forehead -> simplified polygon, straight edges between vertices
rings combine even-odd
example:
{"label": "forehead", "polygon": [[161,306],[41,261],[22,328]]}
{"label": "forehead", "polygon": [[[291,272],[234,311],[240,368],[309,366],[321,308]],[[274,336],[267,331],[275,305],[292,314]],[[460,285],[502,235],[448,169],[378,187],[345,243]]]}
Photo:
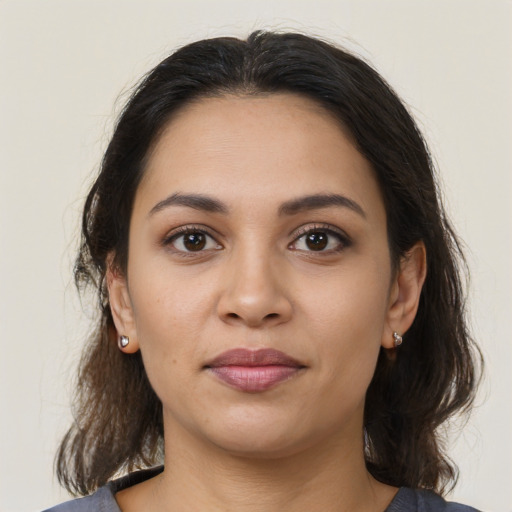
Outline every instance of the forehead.
{"label": "forehead", "polygon": [[357,150],[339,121],[323,107],[310,99],[295,94],[272,94],[255,96],[227,96],[201,99],[185,107],[174,116],[162,133],[150,154],[143,179],[136,197],[136,204],[150,195],[152,201],[174,192],[214,193],[227,203],[240,199],[254,201],[259,198],[269,203],[274,199],[283,201],[304,194],[338,192],[348,194],[363,205],[380,200],[380,192],[371,166]]}

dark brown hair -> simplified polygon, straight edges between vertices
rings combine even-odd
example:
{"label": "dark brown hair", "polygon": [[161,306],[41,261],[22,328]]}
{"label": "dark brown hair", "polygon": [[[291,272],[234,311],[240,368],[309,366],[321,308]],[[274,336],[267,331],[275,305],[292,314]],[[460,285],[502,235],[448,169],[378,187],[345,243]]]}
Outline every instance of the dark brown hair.
{"label": "dark brown hair", "polygon": [[430,488],[442,492],[456,480],[456,471],[444,453],[438,429],[448,417],[472,405],[477,379],[476,363],[482,360],[471,340],[465,324],[462,273],[465,268],[460,246],[440,204],[432,162],[425,143],[406,107],[375,70],[354,55],[320,40],[294,33],[254,32],[246,41],[233,38],[219,38],[200,41],[181,48],[150,71],[134,92],[121,115],[103,159],[100,173],[87,196],[83,216],[82,242],[75,269],[76,284],[81,291],[91,285],[98,291],[101,315],[81,360],[75,404],[75,420],[62,442],[57,457],[57,474],[62,484],[74,493],[87,494],[105,483],[116,473],[154,464],[161,460],[163,428],[161,404],[148,382],[140,354],[126,355],[118,350],[105,282],[107,255],[114,252],[117,266],[124,271],[127,260],[128,235],[133,199],[143,173],[148,152],[171,117],[180,108],[198,98],[221,95],[290,92],[306,96],[328,110],[352,136],[359,151],[370,162],[378,178],[386,207],[390,249],[394,265],[420,239],[426,246],[428,267],[417,316],[394,358],[382,348],[375,373],[367,392],[364,419],[366,465],[375,478],[390,485]]}

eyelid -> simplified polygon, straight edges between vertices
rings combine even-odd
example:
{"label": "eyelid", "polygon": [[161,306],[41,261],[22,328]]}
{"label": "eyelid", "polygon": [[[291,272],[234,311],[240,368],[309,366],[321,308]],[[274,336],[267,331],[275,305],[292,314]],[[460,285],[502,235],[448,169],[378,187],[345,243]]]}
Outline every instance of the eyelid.
{"label": "eyelid", "polygon": [[[217,239],[217,235],[212,234],[212,230],[202,225],[190,224],[188,225],[184,225],[173,229],[165,235],[161,242],[161,246],[167,247],[172,246],[172,243],[181,236],[191,233],[200,233],[205,235],[213,240],[217,246],[215,250],[222,248],[222,246]],[[183,255],[199,254],[207,252],[209,250],[193,251],[182,251],[173,247],[173,252]]]}
{"label": "eyelid", "polygon": [[[289,248],[304,236],[310,233],[321,231],[338,238],[342,247],[337,249],[332,249],[324,251],[303,251],[321,254],[330,254],[341,251],[351,245],[352,241],[345,231],[330,223],[316,223],[304,224],[291,233],[293,240],[288,246]],[[213,250],[219,250],[223,245],[218,241],[219,235],[210,228],[203,225],[195,224],[189,224],[177,227],[168,232],[162,240],[161,245],[165,247],[171,246],[173,241],[183,235],[190,233],[201,233],[212,239],[218,246]],[[186,256],[208,252],[208,249],[199,251],[183,251],[173,247],[173,252]]]}
{"label": "eyelid", "polygon": [[333,225],[325,223],[313,223],[311,224],[306,224],[296,229],[292,234],[293,240],[289,245],[289,247],[294,244],[304,236],[312,232],[316,232],[320,231],[338,237],[342,245],[340,249],[329,250],[325,251],[307,251],[305,252],[317,253],[318,255],[325,254],[331,254],[335,252],[339,252],[344,249],[352,245],[352,241],[345,231]]}

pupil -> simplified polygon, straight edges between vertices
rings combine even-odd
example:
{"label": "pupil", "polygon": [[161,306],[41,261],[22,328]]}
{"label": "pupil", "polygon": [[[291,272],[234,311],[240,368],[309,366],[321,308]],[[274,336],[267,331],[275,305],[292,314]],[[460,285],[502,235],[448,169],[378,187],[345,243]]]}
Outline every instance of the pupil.
{"label": "pupil", "polygon": [[324,249],[327,245],[328,241],[328,237],[325,233],[319,232],[315,232],[309,234],[306,239],[306,243],[309,249],[318,251]]}
{"label": "pupil", "polygon": [[193,251],[197,251],[203,249],[206,243],[206,239],[203,233],[192,233],[187,235],[186,234],[184,241],[184,245],[188,250]]}

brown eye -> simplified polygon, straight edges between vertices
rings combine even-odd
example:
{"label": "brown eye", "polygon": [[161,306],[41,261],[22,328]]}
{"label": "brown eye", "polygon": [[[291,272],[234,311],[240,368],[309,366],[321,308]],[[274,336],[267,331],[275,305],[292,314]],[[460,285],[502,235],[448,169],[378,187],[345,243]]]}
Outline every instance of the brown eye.
{"label": "brown eye", "polygon": [[339,252],[351,245],[351,242],[347,235],[346,235],[334,228],[326,227],[324,228],[319,226],[302,232],[289,247],[290,249],[305,252],[314,252],[328,254]]}
{"label": "brown eye", "polygon": [[202,233],[196,232],[198,233],[190,233],[183,236],[183,244],[186,249],[190,251],[199,251],[203,249],[206,245],[206,236]]}
{"label": "brown eye", "polygon": [[217,250],[222,248],[215,240],[212,236],[207,233],[197,229],[184,228],[181,232],[174,234],[164,241],[164,245],[169,246],[176,252],[181,253],[189,253],[213,250]]}
{"label": "brown eye", "polygon": [[329,239],[327,234],[323,232],[312,232],[306,235],[305,240],[306,245],[310,250],[315,251],[320,251],[326,248],[328,244]]}

